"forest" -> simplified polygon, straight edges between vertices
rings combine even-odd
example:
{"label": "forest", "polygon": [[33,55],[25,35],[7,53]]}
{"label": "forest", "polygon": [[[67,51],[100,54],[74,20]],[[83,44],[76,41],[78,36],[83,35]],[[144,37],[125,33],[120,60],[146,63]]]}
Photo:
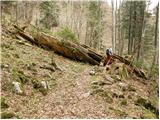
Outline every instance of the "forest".
{"label": "forest", "polygon": [[1,73],[1,119],[79,119],[159,119],[159,0],[76,0],[64,0],[60,1],[56,0],[46,1],[29,1],[17,0],[15,1],[0,1],[1,9],[1,58],[0,63]]}

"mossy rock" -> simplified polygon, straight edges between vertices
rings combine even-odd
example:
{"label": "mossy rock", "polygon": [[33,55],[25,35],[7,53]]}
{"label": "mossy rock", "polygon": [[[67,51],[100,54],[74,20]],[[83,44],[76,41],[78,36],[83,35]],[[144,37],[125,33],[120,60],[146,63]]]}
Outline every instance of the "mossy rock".
{"label": "mossy rock", "polygon": [[[34,88],[40,91],[43,95],[47,95],[48,91],[48,89],[44,89],[41,83],[41,82],[36,79],[32,79],[33,88]],[[56,86],[56,83],[55,84]]]}
{"label": "mossy rock", "polygon": [[148,110],[149,110],[155,114],[157,117],[159,115],[159,111],[155,106],[154,107],[150,101],[145,99],[141,97],[140,96],[137,100],[136,102],[135,100],[135,105],[138,105],[143,107],[147,109]]}
{"label": "mossy rock", "polygon": [[32,70],[37,72],[35,68],[36,64],[37,63],[31,62],[33,63],[30,63],[26,65],[28,70]]}
{"label": "mossy rock", "polygon": [[127,101],[128,100],[124,99],[121,101],[121,105],[127,105]]}
{"label": "mossy rock", "polygon": [[118,75],[114,75],[110,76],[115,80],[118,81],[122,81],[121,77]]}
{"label": "mossy rock", "polygon": [[97,94],[102,97],[103,97],[106,102],[110,103],[114,102],[113,101],[111,93],[108,92],[103,90],[102,88],[97,88],[99,89],[94,89],[91,94]]}
{"label": "mossy rock", "polygon": [[145,110],[142,116],[143,119],[156,119],[157,118],[155,114],[148,110]]}
{"label": "mossy rock", "polygon": [[37,89],[41,88],[41,84],[40,81],[39,81],[36,79],[32,79],[33,88]]}
{"label": "mossy rock", "polygon": [[1,114],[1,119],[7,119],[12,118],[16,115],[12,112],[4,112],[2,113]]}
{"label": "mossy rock", "polygon": [[9,107],[9,106],[6,102],[5,98],[1,98],[1,108],[4,109]]}
{"label": "mossy rock", "polygon": [[46,94],[47,96],[48,90],[41,87],[40,89],[39,87],[39,91],[45,96]]}

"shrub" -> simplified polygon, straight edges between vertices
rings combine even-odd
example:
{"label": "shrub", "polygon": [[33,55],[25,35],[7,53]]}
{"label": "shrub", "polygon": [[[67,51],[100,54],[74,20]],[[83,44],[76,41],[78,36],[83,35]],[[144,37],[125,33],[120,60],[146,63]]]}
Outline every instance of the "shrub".
{"label": "shrub", "polygon": [[56,35],[61,38],[63,39],[61,40],[68,40],[73,42],[76,43],[78,42],[78,39],[74,32],[71,32],[73,31],[68,28],[68,27],[64,27],[64,28],[57,32]]}

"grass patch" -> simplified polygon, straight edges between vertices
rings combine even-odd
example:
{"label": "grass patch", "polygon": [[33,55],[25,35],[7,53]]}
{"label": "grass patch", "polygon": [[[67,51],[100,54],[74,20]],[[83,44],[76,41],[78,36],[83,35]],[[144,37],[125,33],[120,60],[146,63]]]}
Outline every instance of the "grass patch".
{"label": "grass patch", "polygon": [[1,119],[6,119],[13,118],[15,116],[13,112],[2,112],[1,115]]}
{"label": "grass patch", "polygon": [[23,84],[27,83],[29,80],[29,76],[26,76],[23,71],[16,69],[18,68],[13,68],[12,71],[12,77],[14,81],[17,81]]}
{"label": "grass patch", "polygon": [[8,108],[10,106],[6,103],[6,99],[2,97],[1,100],[1,108],[4,109]]}

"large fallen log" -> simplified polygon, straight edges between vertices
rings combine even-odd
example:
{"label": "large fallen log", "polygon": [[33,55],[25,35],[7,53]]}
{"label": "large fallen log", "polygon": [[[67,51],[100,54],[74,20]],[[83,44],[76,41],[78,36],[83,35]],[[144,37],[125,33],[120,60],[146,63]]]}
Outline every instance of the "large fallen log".
{"label": "large fallen log", "polygon": [[99,65],[100,61],[99,57],[98,59],[97,56],[97,55],[93,53],[88,52],[88,50],[77,44],[67,41],[62,41],[55,38],[51,36],[47,35],[44,33],[37,33],[34,38],[28,34],[18,27],[19,26],[14,25],[15,28],[18,29],[18,34],[22,37],[26,39],[32,43],[39,45],[44,46],[51,48],[55,52],[61,54],[66,57],[76,60],[82,61],[84,62],[88,62],[94,65]]}
{"label": "large fallen log", "polygon": [[[47,47],[51,49],[55,52],[61,54],[66,57],[76,60],[82,61],[85,62],[89,62],[91,64],[95,65],[99,65],[102,60],[103,58],[104,60],[105,55],[102,54],[89,47],[90,46],[76,44],[69,41],[63,41],[53,37],[53,36],[48,35],[44,33],[39,32],[33,37],[29,34],[25,32],[17,26],[15,24],[14,26],[17,30],[18,28],[18,34],[22,37],[26,39],[32,43],[38,45]],[[145,79],[147,78],[144,72],[141,70],[133,66],[131,61],[129,61],[126,59],[118,55],[114,54],[113,53],[113,58],[118,60],[128,65],[132,68],[133,72],[134,73],[139,77],[145,78]]]}

